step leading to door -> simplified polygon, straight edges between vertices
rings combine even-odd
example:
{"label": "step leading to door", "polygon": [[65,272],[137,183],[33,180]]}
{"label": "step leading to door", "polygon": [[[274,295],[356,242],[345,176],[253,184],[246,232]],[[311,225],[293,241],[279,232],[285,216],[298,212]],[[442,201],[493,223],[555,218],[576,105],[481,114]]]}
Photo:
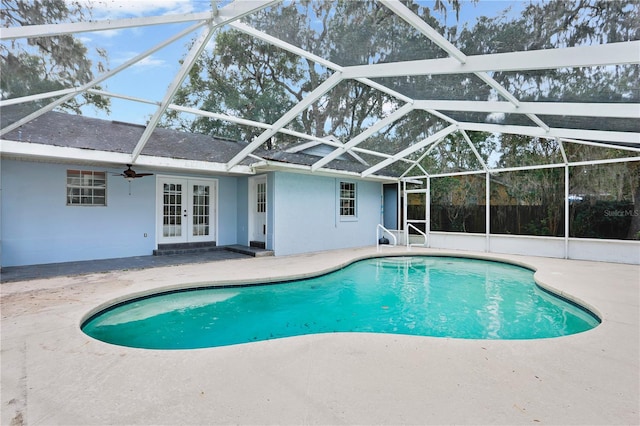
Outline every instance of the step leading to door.
{"label": "step leading to door", "polygon": [[170,255],[177,255],[201,253],[219,250],[226,250],[251,256],[256,257],[273,256],[275,252],[258,247],[251,247],[240,245],[217,246],[215,242],[195,242],[193,243],[181,243],[159,244],[157,249],[153,251],[153,255],[157,256]]}
{"label": "step leading to door", "polygon": [[223,246],[228,250],[256,257],[274,256],[274,252],[271,250],[267,250],[263,248],[255,247],[250,247],[239,245],[232,245],[228,246]]}
{"label": "step leading to door", "polygon": [[177,243],[159,244],[157,249],[153,251],[153,255],[157,256],[164,255],[186,254],[195,253],[199,253],[224,249],[224,247],[217,246],[215,241],[210,242]]}

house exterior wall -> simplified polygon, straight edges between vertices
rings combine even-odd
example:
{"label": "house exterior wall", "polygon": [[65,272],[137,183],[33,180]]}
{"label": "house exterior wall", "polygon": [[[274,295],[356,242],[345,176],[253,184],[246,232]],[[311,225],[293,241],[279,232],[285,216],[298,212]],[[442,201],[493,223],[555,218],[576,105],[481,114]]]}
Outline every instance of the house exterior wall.
{"label": "house exterior wall", "polygon": [[[280,172],[276,172],[272,177],[271,216],[268,220],[276,231],[273,236],[273,248],[277,256],[292,254],[369,245],[375,244],[376,227],[381,221],[382,184],[375,182]],[[355,182],[357,187],[357,217],[353,219],[341,218],[339,214],[339,194],[341,181]]]}
{"label": "house exterior wall", "polygon": [[236,193],[237,207],[236,218],[237,216],[236,241],[237,244],[247,245],[249,242],[248,230],[249,212],[249,207],[248,203],[249,199],[249,177],[241,177],[237,178]]}
{"label": "house exterior wall", "polygon": [[107,207],[66,206],[66,170],[73,169],[104,171],[104,168],[46,163],[35,163],[2,159],[2,266],[12,266],[132,256],[151,253],[155,243],[155,179],[139,179],[131,183],[131,194],[129,197],[129,183],[124,179],[107,176]]}
{"label": "house exterior wall", "polygon": [[[151,255],[156,246],[156,175],[134,180],[131,184],[131,195],[129,195],[129,183],[121,177],[111,175],[117,171],[111,168],[107,175],[107,206],[66,206],[66,170],[71,169],[105,171],[105,167],[94,167],[65,164],[41,163],[2,159],[0,166],[1,180],[0,226],[1,266],[15,266],[147,255]],[[238,198],[246,200],[246,188],[243,196],[236,177],[192,176],[196,178],[214,178],[218,180],[218,190],[217,245],[238,244]]]}
{"label": "house exterior wall", "polygon": [[[218,207],[217,230],[217,245],[230,245],[238,243],[238,228],[241,223],[246,226],[246,221],[240,221],[238,213],[238,178],[234,177],[220,176],[222,177],[212,177],[218,180]],[[247,199],[245,194],[244,199]]]}

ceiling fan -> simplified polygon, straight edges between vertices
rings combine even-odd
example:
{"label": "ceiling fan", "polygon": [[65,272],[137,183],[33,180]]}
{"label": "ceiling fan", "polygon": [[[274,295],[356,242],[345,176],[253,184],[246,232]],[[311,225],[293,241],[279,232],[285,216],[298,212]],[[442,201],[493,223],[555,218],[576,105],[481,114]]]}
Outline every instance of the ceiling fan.
{"label": "ceiling fan", "polygon": [[154,175],[151,173],[138,173],[131,169],[132,164],[127,164],[128,168],[121,173],[119,174],[114,174],[114,176],[123,176],[129,183],[129,195],[131,195],[131,183],[135,178],[139,178]]}
{"label": "ceiling fan", "polygon": [[127,169],[123,171],[123,173],[118,174],[114,174],[114,176],[123,176],[127,180],[130,182],[135,178],[141,178],[141,177],[153,175],[152,173],[138,173],[131,169],[132,164],[127,164]]}

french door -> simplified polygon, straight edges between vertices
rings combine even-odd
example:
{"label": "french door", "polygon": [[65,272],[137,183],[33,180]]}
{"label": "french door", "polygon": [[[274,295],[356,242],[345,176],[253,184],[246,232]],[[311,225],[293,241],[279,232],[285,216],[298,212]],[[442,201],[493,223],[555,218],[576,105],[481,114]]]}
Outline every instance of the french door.
{"label": "french door", "polygon": [[157,182],[158,218],[158,243],[182,243],[212,241],[216,240],[217,181],[213,180],[170,177],[159,176]]}

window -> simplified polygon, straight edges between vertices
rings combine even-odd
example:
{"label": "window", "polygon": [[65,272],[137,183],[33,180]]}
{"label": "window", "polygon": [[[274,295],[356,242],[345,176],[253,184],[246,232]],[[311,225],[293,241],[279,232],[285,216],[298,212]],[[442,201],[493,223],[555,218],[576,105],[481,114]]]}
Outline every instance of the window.
{"label": "window", "polygon": [[90,206],[106,206],[106,176],[105,172],[86,171],[78,170],[67,170],[67,205]]}
{"label": "window", "polygon": [[340,217],[356,217],[356,187],[355,183],[347,182],[340,182]]}
{"label": "window", "polygon": [[265,213],[266,211],[266,182],[262,182],[257,184],[256,195],[256,204],[257,212],[260,213]]}

